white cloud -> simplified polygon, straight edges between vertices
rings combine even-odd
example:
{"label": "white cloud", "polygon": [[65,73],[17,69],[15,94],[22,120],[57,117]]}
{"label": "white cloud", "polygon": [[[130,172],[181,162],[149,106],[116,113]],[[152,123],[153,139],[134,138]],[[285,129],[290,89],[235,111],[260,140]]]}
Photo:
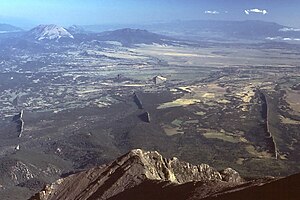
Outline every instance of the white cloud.
{"label": "white cloud", "polygon": [[266,40],[281,40],[282,38],[278,36],[276,37],[267,37]]}
{"label": "white cloud", "polygon": [[294,39],[290,38],[283,38],[283,41],[292,41]]}
{"label": "white cloud", "polygon": [[255,9],[248,9],[244,11],[245,13],[245,14],[249,15],[253,13],[263,14],[264,15],[268,14],[268,11],[264,9],[260,10],[262,9],[253,8]]}
{"label": "white cloud", "polygon": [[215,14],[213,15],[217,14],[220,14],[220,12],[216,11],[212,11],[209,10],[204,12],[206,14]]}
{"label": "white cloud", "polygon": [[300,40],[300,38],[295,38],[283,37],[285,38],[278,36],[276,37],[269,37],[265,38],[266,40],[277,41],[295,41],[299,42]]}
{"label": "white cloud", "polygon": [[300,29],[292,28],[284,27],[286,28],[279,29],[279,31],[284,32],[300,32]]}

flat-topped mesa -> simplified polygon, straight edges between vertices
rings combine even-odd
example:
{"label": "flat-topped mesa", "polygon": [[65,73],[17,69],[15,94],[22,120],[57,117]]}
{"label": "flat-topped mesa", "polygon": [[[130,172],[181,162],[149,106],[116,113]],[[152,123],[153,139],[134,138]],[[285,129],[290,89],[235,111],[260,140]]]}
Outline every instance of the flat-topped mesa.
{"label": "flat-topped mesa", "polygon": [[144,151],[140,149],[135,149],[120,157],[110,164],[100,167],[93,168],[89,170],[75,174],[65,178],[61,179],[54,183],[45,187],[42,191],[35,195],[31,200],[43,200],[66,199],[74,200],[79,199],[108,199],[125,191],[148,181],[155,181],[178,185],[190,182],[207,181],[211,181],[237,183],[241,183],[242,179],[237,172],[231,169],[227,169],[220,173],[213,168],[205,164],[197,165],[193,165],[186,162],[183,162],[176,158],[169,159],[165,158],[156,151]]}

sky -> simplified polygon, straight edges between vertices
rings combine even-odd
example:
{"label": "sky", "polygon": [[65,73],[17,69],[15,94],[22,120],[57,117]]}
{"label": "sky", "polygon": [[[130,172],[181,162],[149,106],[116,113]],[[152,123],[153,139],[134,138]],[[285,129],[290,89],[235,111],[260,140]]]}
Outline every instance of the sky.
{"label": "sky", "polygon": [[67,26],[75,24],[80,25],[109,24],[131,24],[138,23],[138,24],[179,20],[204,20],[208,19],[219,20],[260,20],[276,22],[281,24],[300,28],[300,0],[0,0],[0,23],[9,23],[19,26],[33,26],[39,24],[55,24]]}

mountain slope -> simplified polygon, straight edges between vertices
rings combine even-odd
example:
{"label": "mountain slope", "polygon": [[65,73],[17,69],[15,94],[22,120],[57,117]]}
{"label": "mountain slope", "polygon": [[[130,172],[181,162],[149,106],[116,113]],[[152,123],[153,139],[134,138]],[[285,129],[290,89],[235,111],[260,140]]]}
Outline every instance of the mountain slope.
{"label": "mountain slope", "polygon": [[290,200],[295,200],[300,199],[300,190],[299,192],[300,184],[300,174],[296,174],[291,176],[267,183],[268,184],[259,185],[255,185],[252,187],[248,187],[242,190],[231,192],[216,196],[207,198],[204,199],[206,200],[233,200],[237,199],[250,200],[285,200],[283,199]]}
{"label": "mountain slope", "polygon": [[166,23],[155,24],[142,26],[148,30],[155,32],[178,37],[194,39],[202,39],[209,38],[230,40],[235,39],[260,40],[264,40],[267,38],[300,38],[300,33],[299,29],[296,29],[275,23],[255,20],[239,21],[208,20],[194,20],[190,21],[177,21]]}
{"label": "mountain slope", "polygon": [[[217,183],[221,185],[236,185],[242,183],[242,180],[238,173],[231,169],[227,169],[220,173],[213,168],[205,164],[195,166],[185,162],[180,161],[176,158],[168,159],[164,158],[157,152],[148,152],[138,149],[132,151],[106,166],[102,166],[85,171],[59,180],[54,184],[46,186],[44,190],[31,198],[33,200],[38,199],[43,200],[66,199],[74,200],[93,199],[107,199],[114,198],[118,199],[118,195],[122,196],[131,191],[142,191],[150,189],[149,193],[155,188],[169,188],[168,190],[190,182],[206,182],[208,181]],[[131,198],[131,193],[126,194]],[[187,187],[194,186],[188,184]],[[150,193],[148,197],[152,196]]]}
{"label": "mountain slope", "polygon": [[60,179],[54,183],[45,187],[42,191],[33,196],[30,200],[56,200],[60,199],[71,200],[94,200],[98,199],[105,200],[107,199],[112,200],[164,200],[168,199],[177,200],[195,200],[199,199],[208,200],[238,200],[242,199],[247,200],[270,200],[285,199],[294,200],[299,199],[300,174],[281,179],[269,178],[264,178],[248,181],[244,181],[237,172],[230,168],[224,170],[220,172],[205,164],[195,165],[180,161],[176,158],[169,159],[163,158],[157,151],[145,151],[138,149],[132,151],[109,164],[101,166]]}
{"label": "mountain slope", "polygon": [[28,37],[39,41],[46,40],[57,40],[65,38],[66,39],[74,39],[74,36],[64,28],[63,27],[52,24],[50,25],[40,25],[30,30],[27,34]]}
{"label": "mountain slope", "polygon": [[169,37],[153,33],[150,32],[146,30],[134,29],[127,28],[123,29],[119,29],[114,31],[109,31],[97,34],[97,38],[98,40],[109,41],[117,41],[123,44],[123,45],[142,44],[148,44],[159,43],[157,44],[167,43],[170,39]]}
{"label": "mountain slope", "polygon": [[75,25],[73,25],[71,26],[66,29],[69,33],[74,34],[79,34],[86,33],[84,29],[85,28],[80,27],[82,26]]}
{"label": "mountain slope", "polygon": [[15,32],[22,31],[22,29],[11,25],[9,24],[0,24],[0,33],[4,33]]}

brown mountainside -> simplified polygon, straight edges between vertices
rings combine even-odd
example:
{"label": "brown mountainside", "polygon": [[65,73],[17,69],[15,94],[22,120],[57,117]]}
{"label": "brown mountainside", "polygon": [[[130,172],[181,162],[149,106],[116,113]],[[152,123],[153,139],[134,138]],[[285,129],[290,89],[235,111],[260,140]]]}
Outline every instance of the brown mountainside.
{"label": "brown mountainside", "polygon": [[[103,200],[124,200],[128,199],[132,200],[169,199],[175,200],[188,199],[225,199],[246,199],[249,197],[259,199],[267,199],[261,197],[265,191],[271,193],[273,187],[277,189],[274,192],[291,189],[295,187],[287,187],[277,188],[289,183],[290,178],[293,184],[299,188],[299,177],[296,176],[281,180],[269,178],[245,182],[235,170],[228,168],[220,172],[205,164],[198,165],[194,165],[181,161],[176,158],[169,159],[163,158],[157,151],[145,151],[136,149],[121,157],[107,165],[101,166],[60,179],[54,183],[46,186],[43,190],[29,200],[92,200],[96,199]],[[291,195],[288,199],[294,199]],[[248,193],[252,195],[248,197]],[[292,192],[289,192],[292,196]]]}

